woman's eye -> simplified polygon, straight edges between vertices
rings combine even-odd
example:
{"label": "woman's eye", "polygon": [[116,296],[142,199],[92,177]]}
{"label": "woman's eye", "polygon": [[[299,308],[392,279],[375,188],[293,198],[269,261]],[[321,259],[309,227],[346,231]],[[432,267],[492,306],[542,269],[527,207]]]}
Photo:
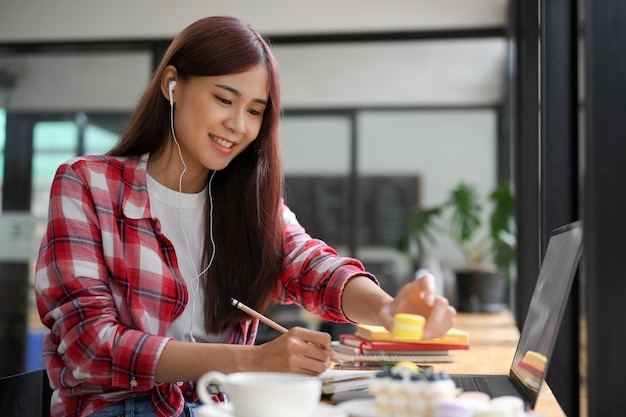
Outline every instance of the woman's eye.
{"label": "woman's eye", "polygon": [[225,104],[229,105],[233,103],[229,100],[223,97],[219,96],[215,96],[217,100],[224,104]]}
{"label": "woman's eye", "polygon": [[250,109],[249,112],[250,114],[254,116],[258,116],[262,115],[262,112],[254,109]]}

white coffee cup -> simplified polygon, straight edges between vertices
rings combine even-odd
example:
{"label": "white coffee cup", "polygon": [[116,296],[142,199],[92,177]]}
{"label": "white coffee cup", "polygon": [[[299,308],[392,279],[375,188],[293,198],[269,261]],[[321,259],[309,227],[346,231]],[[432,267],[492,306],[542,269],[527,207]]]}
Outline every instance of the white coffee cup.
{"label": "white coffee cup", "polygon": [[226,375],[216,371],[203,374],[198,381],[197,390],[200,399],[204,404],[199,410],[199,417],[213,417],[225,409],[213,401],[207,387],[211,384],[217,385],[221,391],[226,394],[236,417],[312,417],[320,402],[322,384],[319,378],[296,374],[271,372],[240,372]]}

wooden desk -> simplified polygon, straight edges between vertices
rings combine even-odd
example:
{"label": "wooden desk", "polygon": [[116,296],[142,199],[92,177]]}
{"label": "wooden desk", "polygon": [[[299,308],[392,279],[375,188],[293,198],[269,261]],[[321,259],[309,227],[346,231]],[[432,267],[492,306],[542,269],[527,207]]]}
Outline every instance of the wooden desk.
{"label": "wooden desk", "polygon": [[[489,314],[459,313],[455,327],[470,332],[470,349],[466,351],[452,351],[456,359],[453,363],[434,364],[434,370],[438,372],[457,373],[494,374],[508,374],[513,358],[519,334],[513,318],[509,311],[495,314]],[[545,417],[566,417],[564,413],[546,382],[544,381],[534,411],[541,414]]]}

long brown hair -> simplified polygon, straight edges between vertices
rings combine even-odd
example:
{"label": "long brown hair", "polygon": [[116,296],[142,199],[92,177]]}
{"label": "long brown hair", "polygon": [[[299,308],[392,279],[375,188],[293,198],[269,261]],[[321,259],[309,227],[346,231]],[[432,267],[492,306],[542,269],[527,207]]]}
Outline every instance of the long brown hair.
{"label": "long brown hair", "polygon": [[[241,73],[261,63],[266,64],[269,75],[269,100],[263,116],[263,121],[257,138],[223,170],[216,173],[211,185],[214,204],[213,217],[213,233],[216,249],[215,257],[211,267],[202,278],[205,295],[205,327],[208,333],[221,333],[237,322],[250,318],[230,304],[231,296],[261,311],[267,307],[281,266],[282,256],[282,219],[279,205],[283,189],[283,177],[278,129],[281,109],[278,68],[268,43],[260,33],[239,20],[231,17],[215,16],[196,21],[183,30],[171,43],[139,102],[119,143],[108,154],[122,156],[160,152],[169,136],[169,102],[161,95],[160,84],[167,65],[174,65],[181,80],[191,76],[212,76]],[[209,232],[210,223],[209,210],[205,210],[206,227],[203,265],[207,262],[213,249]]]}

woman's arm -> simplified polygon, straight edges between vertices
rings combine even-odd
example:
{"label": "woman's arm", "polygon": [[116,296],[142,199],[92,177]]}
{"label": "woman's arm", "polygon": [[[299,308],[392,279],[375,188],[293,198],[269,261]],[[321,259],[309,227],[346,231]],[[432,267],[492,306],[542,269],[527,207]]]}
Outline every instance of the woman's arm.
{"label": "woman's arm", "polygon": [[432,275],[427,274],[405,285],[394,298],[385,292],[368,278],[357,276],[349,280],[344,288],[342,299],[342,303],[345,314],[353,321],[366,324],[381,325],[391,331],[393,327],[393,316],[397,313],[407,313],[423,315],[426,319],[423,338],[427,340],[441,336],[455,324],[456,310],[450,306],[447,299],[436,294],[434,279]]}
{"label": "woman's arm", "polygon": [[166,382],[189,381],[197,380],[203,373],[215,370],[225,373],[244,371],[261,371],[288,372],[315,375],[322,373],[330,366],[329,352],[331,351],[330,336],[326,333],[295,327],[274,340],[257,346],[183,342],[172,340],[167,343],[160,357],[156,372],[156,382]]}
{"label": "woman's arm", "polygon": [[358,323],[376,325],[384,325],[381,315],[381,311],[389,304],[393,301],[393,298],[368,278],[360,276],[355,276],[348,281],[344,288],[342,298],[342,306],[345,314],[353,322]]}
{"label": "woman's arm", "polygon": [[428,274],[405,285],[394,298],[379,287],[378,283],[373,275],[366,272],[358,260],[339,256],[335,250],[321,241],[311,238],[297,221],[294,214],[284,205],[283,214],[286,226],[284,271],[279,301],[296,302],[308,310],[329,320],[381,325],[392,331],[394,314],[402,312],[423,315],[427,321],[424,331],[424,339],[431,339],[443,335],[454,323],[456,312],[449,304],[447,299],[437,295],[433,276]]}
{"label": "woman's arm", "polygon": [[[124,296],[137,297],[156,287],[157,280],[143,281],[133,275],[132,283],[123,272],[128,266],[140,263],[136,256],[124,255],[116,241],[117,222],[106,185],[118,188],[122,178],[111,165],[93,160],[80,159],[59,167],[52,185],[47,229],[43,239],[37,264],[35,284],[37,305],[43,324],[51,330],[44,340],[44,359],[55,386],[76,387],[82,384],[111,388],[144,390],[152,387],[158,356],[169,338],[152,334],[139,327],[148,324],[153,326],[161,324],[146,314],[145,305],[139,301],[124,299]],[[170,302],[168,309],[160,309],[160,317],[171,317],[176,306]],[[112,291],[113,284],[120,288],[116,295]],[[133,250],[142,246],[135,244],[127,246]],[[133,288],[124,294],[121,288]],[[89,182],[98,179],[97,187]]]}
{"label": "woman's arm", "polygon": [[282,303],[296,303],[308,311],[318,315],[327,320],[337,322],[349,322],[342,307],[342,289],[351,278],[358,275],[371,280],[374,285],[378,284],[374,276],[363,269],[362,263],[356,259],[339,256],[335,249],[329,246],[325,242],[311,237],[298,222],[293,212],[283,205],[283,217],[285,221],[284,240],[283,268],[277,293],[277,302]]}

